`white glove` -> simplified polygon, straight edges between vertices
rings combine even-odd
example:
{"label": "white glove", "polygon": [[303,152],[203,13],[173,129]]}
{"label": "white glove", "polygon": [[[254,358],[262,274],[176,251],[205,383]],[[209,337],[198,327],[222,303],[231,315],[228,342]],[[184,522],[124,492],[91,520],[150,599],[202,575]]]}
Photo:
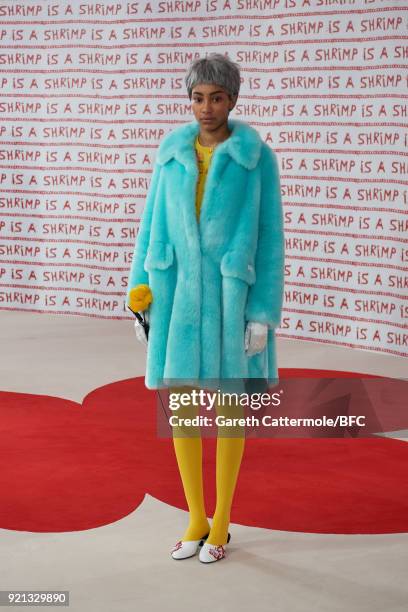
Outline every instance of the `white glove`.
{"label": "white glove", "polygon": [[[135,333],[138,340],[139,341],[146,346],[147,346],[148,342],[144,328],[141,324],[137,318],[136,317],[134,325],[135,329]],[[138,313],[144,315],[146,322],[148,322],[149,324],[150,319],[149,315],[148,310],[143,311],[143,313]]]}
{"label": "white glove", "polygon": [[248,321],[245,332],[245,339],[244,339],[246,355],[249,357],[264,350],[267,342],[268,329],[268,325],[266,324],[254,321]]}

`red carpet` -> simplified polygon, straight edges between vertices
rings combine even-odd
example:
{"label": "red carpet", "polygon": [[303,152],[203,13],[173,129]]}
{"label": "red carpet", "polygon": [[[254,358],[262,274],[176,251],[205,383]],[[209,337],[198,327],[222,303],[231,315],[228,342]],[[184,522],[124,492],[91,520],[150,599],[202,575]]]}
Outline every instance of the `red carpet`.
{"label": "red carpet", "polygon": [[[143,378],[121,381],[96,389],[85,398],[83,406],[60,398],[5,392],[0,392],[1,491],[0,528],[38,532],[69,531],[93,528],[119,520],[136,509],[146,493],[176,507],[186,508],[171,439],[158,439],[156,435],[156,393],[145,389]],[[370,534],[408,532],[408,444],[399,440],[377,438],[349,439],[248,439],[234,501],[232,521],[242,524],[280,530],[323,533]],[[214,508],[215,474],[215,439],[204,439],[204,446],[207,511],[210,517]]]}

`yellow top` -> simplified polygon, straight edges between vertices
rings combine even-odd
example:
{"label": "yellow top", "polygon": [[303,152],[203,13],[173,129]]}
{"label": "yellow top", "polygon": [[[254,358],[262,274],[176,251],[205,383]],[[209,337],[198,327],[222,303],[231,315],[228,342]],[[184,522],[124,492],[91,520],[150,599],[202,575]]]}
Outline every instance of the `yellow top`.
{"label": "yellow top", "polygon": [[197,220],[199,220],[200,213],[205,183],[210,163],[214,149],[214,147],[206,146],[201,145],[197,135],[195,142],[195,148],[199,171],[199,176],[197,184],[196,195],[196,204],[195,202]]}

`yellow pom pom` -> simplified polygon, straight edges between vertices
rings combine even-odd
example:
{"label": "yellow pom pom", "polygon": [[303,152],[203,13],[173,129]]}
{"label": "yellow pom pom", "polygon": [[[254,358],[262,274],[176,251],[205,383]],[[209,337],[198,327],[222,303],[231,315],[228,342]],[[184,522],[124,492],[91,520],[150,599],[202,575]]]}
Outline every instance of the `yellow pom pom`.
{"label": "yellow pom pom", "polygon": [[153,299],[151,291],[148,285],[144,284],[140,284],[130,290],[129,295],[129,306],[132,311],[137,312],[146,310],[149,306]]}

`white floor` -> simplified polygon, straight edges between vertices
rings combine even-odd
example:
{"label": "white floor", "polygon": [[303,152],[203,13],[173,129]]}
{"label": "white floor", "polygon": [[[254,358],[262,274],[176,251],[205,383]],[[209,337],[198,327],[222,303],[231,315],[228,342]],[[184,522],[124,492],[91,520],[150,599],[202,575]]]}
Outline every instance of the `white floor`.
{"label": "white floor", "polygon": [[200,563],[197,557],[182,561],[173,561],[169,554],[175,534],[184,531],[187,514],[160,502],[147,495],[137,510],[117,523],[87,531],[53,534],[1,531],[2,541],[0,556],[2,568],[2,589],[58,589],[70,591],[70,610],[85,612],[126,612],[135,610],[212,610],[239,611],[243,610],[291,612],[303,611],[324,612],[346,611],[377,612],[406,611],[407,594],[406,571],[408,564],[408,535],[355,535],[351,536],[297,533],[233,526],[234,538],[228,546],[228,558],[218,563],[207,565]]}
{"label": "white floor", "polygon": [[[252,528],[235,525],[227,559],[209,566],[202,564],[195,558],[180,562],[171,560],[169,551],[184,529],[187,514],[147,495],[138,510],[120,521],[104,527],[78,532],[44,534],[0,530],[1,589],[61,589],[70,591],[70,609],[76,612],[129,612],[135,610],[196,610],[239,611],[243,610],[289,612],[382,611],[406,611],[408,598],[407,570],[408,564],[408,534],[358,535],[353,536],[297,533]],[[107,383],[144,374],[145,351],[135,340],[132,320],[114,321],[81,317],[0,311],[0,327],[2,346],[0,357],[0,390],[53,395],[80,402],[89,391]],[[407,362],[400,358],[306,342],[278,340],[279,367],[305,367],[355,371],[401,378],[407,377]]]}

